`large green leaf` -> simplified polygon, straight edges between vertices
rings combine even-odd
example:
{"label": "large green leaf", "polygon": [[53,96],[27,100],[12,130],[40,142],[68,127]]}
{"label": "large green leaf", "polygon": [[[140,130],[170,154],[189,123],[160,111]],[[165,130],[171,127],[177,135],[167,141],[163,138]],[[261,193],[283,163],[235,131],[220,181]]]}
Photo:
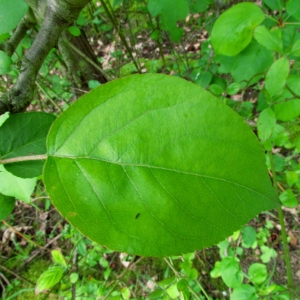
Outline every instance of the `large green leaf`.
{"label": "large green leaf", "polygon": [[0,0],[0,34],[3,34],[9,32],[15,28],[26,12],[28,7],[25,1],[23,0]]}
{"label": "large green leaf", "polygon": [[232,56],[236,55],[246,48],[250,42],[252,38],[253,31],[264,19],[264,15],[260,8],[256,5],[252,3],[244,2],[246,3],[240,3],[232,7],[226,11],[218,18],[213,27],[211,35],[211,41],[217,55],[218,54]]}
{"label": "large green leaf", "polygon": [[[22,113],[13,115],[8,118],[0,128],[0,161],[11,158],[15,158],[25,156],[33,156],[44,154],[46,154],[46,139],[49,129],[56,116],[41,112],[32,112],[30,113]],[[7,170],[16,176],[24,178],[29,178],[36,177],[42,174],[42,170],[44,161],[40,160],[34,160],[30,161],[23,161],[15,163],[10,163],[4,165]]]}
{"label": "large green leaf", "polygon": [[156,74],[146,74],[126,77],[101,86],[85,95],[60,116],[52,125],[47,140],[48,156],[44,170],[44,181],[48,192],[55,206],[71,223],[92,240],[116,250],[148,256],[161,256],[184,253],[212,245],[227,237],[261,211],[273,208],[278,203],[267,172],[263,150],[248,125],[232,110],[201,87],[176,77]]}

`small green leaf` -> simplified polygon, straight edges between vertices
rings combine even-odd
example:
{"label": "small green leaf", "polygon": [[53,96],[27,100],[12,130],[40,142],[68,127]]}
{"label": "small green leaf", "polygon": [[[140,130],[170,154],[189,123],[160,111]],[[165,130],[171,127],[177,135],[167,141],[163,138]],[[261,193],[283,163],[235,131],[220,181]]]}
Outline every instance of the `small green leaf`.
{"label": "small green leaf", "polygon": [[263,253],[260,257],[263,263],[269,263],[271,259],[272,258],[276,258],[277,254],[275,250],[272,248],[267,247],[269,246],[261,246],[261,250]]}
{"label": "small green leaf", "polygon": [[4,220],[13,210],[15,205],[15,198],[11,197],[1,194],[0,195],[0,221]]}
{"label": "small green leaf", "polygon": [[175,42],[179,42],[184,30],[177,28],[176,22],[185,19],[189,12],[189,8],[186,0],[163,0],[165,1],[157,0],[148,0],[148,7],[150,14],[155,17],[160,14],[161,18],[162,29],[169,31],[171,37]]}
{"label": "small green leaf", "polygon": [[233,241],[237,241],[240,235],[241,231],[239,230],[238,230],[234,232],[231,237]]}
{"label": "small green leaf", "polygon": [[[55,119],[54,115],[41,112],[31,112],[29,113],[22,113],[11,115],[3,124],[0,128],[0,160],[1,160],[26,156],[32,156],[46,154],[46,139],[50,126]],[[5,169],[14,175],[23,178],[29,178],[36,177],[42,174],[42,169],[44,164],[44,160],[35,160],[31,161],[26,161],[15,163],[4,164]]]}
{"label": "small green leaf", "polygon": [[70,222],[89,238],[112,249],[147,256],[163,256],[187,253],[218,242],[238,229],[261,211],[275,207],[278,203],[266,169],[264,151],[249,126],[232,110],[201,87],[177,77],[155,74],[129,76],[100,86],[84,96],[65,111],[52,125],[47,140],[48,156],[44,170],[44,183],[55,206]]}
{"label": "small green leaf", "polygon": [[252,3],[244,2],[246,3],[240,3],[231,7],[231,8],[226,11],[218,18],[213,27],[211,35],[211,41],[216,53],[231,56],[235,56],[248,46],[251,40],[254,28],[260,24],[264,19],[264,15],[260,8],[256,5]]}
{"label": "small green leaf", "polygon": [[10,172],[6,171],[2,164],[1,166],[0,164],[0,193],[4,194],[5,195],[15,197],[15,198],[26,202],[30,202],[30,197],[35,187],[37,179],[35,178],[25,179],[17,177],[11,174]]}
{"label": "small green leaf", "polygon": [[262,73],[266,72],[268,68],[273,64],[274,58],[273,52],[267,49],[254,40],[252,40],[250,44],[241,52],[237,55],[233,57],[223,56],[218,56],[217,59],[221,63],[220,70],[221,73],[230,73],[236,82],[248,81],[252,78],[251,83],[252,84],[259,80],[263,75],[254,76],[255,74]]}
{"label": "small green leaf", "polygon": [[266,265],[258,263],[253,263],[249,268],[248,272],[249,278],[254,284],[260,284],[264,282],[267,278],[267,270]]}
{"label": "small green leaf", "polygon": [[221,263],[220,261],[216,261],[214,267],[210,272],[210,276],[213,278],[217,278],[221,276],[220,271],[220,267]]}
{"label": "small green leaf", "polygon": [[12,36],[8,33],[3,33],[5,34],[0,34],[0,40],[1,42],[6,40],[10,38]]}
{"label": "small green leaf", "polygon": [[169,277],[171,278],[166,278],[162,280],[158,283],[160,287],[166,288],[164,287],[169,286],[174,283],[175,279],[175,277]]}
{"label": "small green leaf", "polygon": [[192,268],[190,268],[187,273],[187,277],[192,280],[196,280],[198,278],[199,274],[197,270],[198,269]]}
{"label": "small green leaf", "polygon": [[81,33],[80,29],[76,26],[70,26],[69,28],[68,26],[68,30],[73,36],[77,36],[76,37],[81,35]]}
{"label": "small green leaf", "polygon": [[28,8],[28,6],[24,0],[0,0],[0,34],[8,33],[16,27],[22,18],[25,14]]}
{"label": "small green leaf", "polygon": [[216,84],[211,84],[209,87],[209,91],[215,95],[221,95],[223,92],[223,88],[220,86]]}
{"label": "small green leaf", "polygon": [[54,266],[55,267],[50,267],[49,269],[42,273],[37,282],[35,290],[36,294],[38,294],[44,291],[47,291],[58,283],[59,283],[61,279],[63,274],[63,270],[62,267]]}
{"label": "small green leaf", "polygon": [[241,285],[243,280],[243,274],[240,265],[237,260],[233,257],[226,257],[221,261],[220,268],[220,273],[222,278],[224,282],[228,287],[235,288]]}
{"label": "small green leaf", "polygon": [[179,292],[183,291],[187,289],[189,285],[188,280],[184,278],[182,278],[182,280],[181,278],[177,284],[177,288]]}
{"label": "small green leaf", "polygon": [[276,117],[278,120],[286,122],[297,118],[300,114],[300,99],[292,99],[294,100],[289,100],[289,101],[276,104],[273,106]]}
{"label": "small green leaf", "polygon": [[77,282],[79,278],[79,274],[74,272],[70,274],[70,282],[72,283],[76,283]]}
{"label": "small green leaf", "polygon": [[66,268],[67,266],[67,264],[60,250],[55,249],[51,251],[52,258],[54,263],[58,264]]}
{"label": "small green leaf", "polygon": [[172,285],[166,290],[166,291],[170,298],[173,299],[177,299],[179,296],[180,295],[178,289],[177,290],[177,285],[176,283]]}
{"label": "small green leaf", "polygon": [[197,13],[204,12],[207,8],[207,7],[211,2],[211,0],[188,0],[188,2],[191,14],[192,13]]}
{"label": "small green leaf", "polygon": [[234,289],[230,297],[230,300],[253,300],[257,299],[257,294],[255,289],[256,288],[252,286],[247,284],[244,284]]}
{"label": "small green leaf", "polygon": [[294,184],[298,182],[298,178],[299,178],[298,174],[294,171],[287,171],[286,174],[286,178],[287,182],[290,187],[294,185]]}
{"label": "small green leaf", "polygon": [[226,91],[228,95],[234,95],[238,93],[241,87],[241,85],[239,83],[235,82],[231,83],[227,88]]}
{"label": "small green leaf", "polygon": [[88,83],[88,87],[91,89],[93,89],[101,85],[99,82],[100,81],[94,80],[90,80]]}
{"label": "small green leaf", "polygon": [[244,226],[242,230],[242,240],[243,246],[244,248],[248,248],[252,247],[256,240],[256,232],[254,228],[250,226]]}
{"label": "small green leaf", "polygon": [[265,83],[265,87],[269,94],[271,98],[277,96],[281,94],[284,87],[289,74],[290,67],[288,59],[284,57],[282,57],[273,63],[266,75]]}
{"label": "small green leaf", "polygon": [[10,114],[11,113],[7,112],[3,114],[0,116],[0,128],[4,122],[9,118]]}
{"label": "small green leaf", "polygon": [[157,288],[154,292],[149,295],[149,299],[159,299],[159,298],[164,296],[165,294],[166,293],[162,290],[158,289]]}
{"label": "small green leaf", "polygon": [[288,189],[286,190],[280,194],[279,198],[283,206],[284,205],[285,207],[292,208],[297,207],[299,203],[295,195],[291,189]]}
{"label": "small green leaf", "polygon": [[272,31],[268,30],[265,26],[258,26],[254,31],[254,38],[262,45],[268,49],[280,53],[282,53],[283,45],[281,37],[281,29],[277,28]]}
{"label": "small green leaf", "polygon": [[287,54],[292,55],[298,57],[300,56],[300,40],[296,40],[298,41],[295,41],[291,49],[291,51]]}
{"label": "small green leaf", "polygon": [[130,293],[131,295],[130,290],[130,289],[126,287],[123,287],[120,291],[121,295],[122,293],[122,298],[123,300],[127,300],[130,299]]}
{"label": "small green leaf", "polygon": [[275,127],[276,123],[276,119],[274,111],[270,108],[267,108],[260,113],[257,123],[258,135],[262,141],[266,141],[271,135]]}
{"label": "small green leaf", "polygon": [[286,4],[286,9],[288,14],[289,14],[299,21],[300,21],[300,8],[299,1],[297,0],[289,0]]}
{"label": "small green leaf", "polygon": [[0,75],[2,75],[8,73],[10,70],[10,65],[11,67],[12,62],[11,58],[4,52],[0,50]]}
{"label": "small green leaf", "polygon": [[268,6],[271,10],[275,11],[276,10],[282,10],[282,9],[284,6],[284,0],[263,0],[263,3]]}

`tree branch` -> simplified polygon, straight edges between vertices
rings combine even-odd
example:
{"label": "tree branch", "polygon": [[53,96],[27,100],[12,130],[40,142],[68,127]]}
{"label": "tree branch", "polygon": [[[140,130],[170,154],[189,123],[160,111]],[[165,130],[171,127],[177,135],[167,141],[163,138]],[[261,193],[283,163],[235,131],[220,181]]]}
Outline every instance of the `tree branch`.
{"label": "tree branch", "polygon": [[69,3],[68,0],[48,0],[43,22],[39,31],[30,49],[25,57],[21,61],[21,66],[19,76],[17,81],[10,91],[3,95],[0,99],[0,115],[8,111],[15,113],[24,111],[33,98],[36,78],[38,72],[49,51],[55,46],[63,30],[72,22],[76,19],[80,11],[90,0],[74,1],[74,0]]}

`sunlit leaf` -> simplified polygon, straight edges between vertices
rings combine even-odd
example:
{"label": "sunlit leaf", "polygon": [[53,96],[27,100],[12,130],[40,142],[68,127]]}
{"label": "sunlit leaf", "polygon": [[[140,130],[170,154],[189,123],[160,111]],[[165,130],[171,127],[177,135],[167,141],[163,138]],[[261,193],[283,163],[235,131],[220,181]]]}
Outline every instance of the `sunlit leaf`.
{"label": "sunlit leaf", "polygon": [[10,172],[6,171],[2,164],[1,166],[0,164],[0,193],[5,194],[3,195],[11,196],[23,201],[28,202],[30,201],[30,197],[35,187],[37,179],[35,178],[29,178],[25,179],[17,177],[11,174]]}
{"label": "sunlit leaf", "polygon": [[231,7],[220,16],[215,23],[211,35],[211,41],[216,53],[225,55],[232,56],[236,55],[244,49],[245,49],[250,42],[252,38],[254,28],[260,24],[264,19],[264,15],[260,8],[253,3],[246,2],[244,3],[240,3]]}
{"label": "sunlit leaf", "polygon": [[42,273],[37,282],[36,286],[35,291],[37,294],[42,292],[45,291],[46,291],[56,285],[61,279],[63,274],[63,270],[62,267],[54,266],[55,267],[50,267],[49,269]]}
{"label": "sunlit leaf", "polygon": [[233,233],[262,210],[270,209],[277,206],[277,200],[266,169],[264,153],[256,137],[243,119],[201,87],[176,77],[156,74],[130,76],[102,85],[85,95],[60,116],[52,125],[47,141],[48,155],[44,170],[44,181],[48,192],[54,204],[61,213],[65,217],[86,236],[99,243],[122,252],[156,256],[186,253],[217,243]]}
{"label": "sunlit leaf", "polygon": [[266,75],[265,83],[265,87],[271,97],[277,96],[281,94],[284,86],[285,86],[287,78],[288,78],[290,67],[289,62],[286,57],[282,57],[274,62],[268,71]]}

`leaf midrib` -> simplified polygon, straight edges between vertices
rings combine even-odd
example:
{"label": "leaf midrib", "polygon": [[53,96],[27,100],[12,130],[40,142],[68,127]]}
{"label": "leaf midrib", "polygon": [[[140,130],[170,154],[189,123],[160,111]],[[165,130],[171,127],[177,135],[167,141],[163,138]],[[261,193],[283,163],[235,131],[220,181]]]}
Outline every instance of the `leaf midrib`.
{"label": "leaf midrib", "polygon": [[68,159],[72,159],[76,161],[78,159],[82,159],[93,160],[95,161],[108,163],[117,165],[122,166],[122,168],[127,166],[130,167],[142,167],[146,168],[155,169],[183,174],[193,176],[220,181],[240,187],[245,189],[260,196],[261,196],[266,199],[270,200],[272,199],[268,197],[263,194],[256,191],[255,190],[248,187],[232,181],[222,178],[206,175],[200,174],[184,171],[173,169],[162,167],[150,165],[142,164],[134,164],[124,163],[106,160],[97,158],[93,158],[84,156],[75,156],[77,157],[58,155],[49,155],[49,157]]}

